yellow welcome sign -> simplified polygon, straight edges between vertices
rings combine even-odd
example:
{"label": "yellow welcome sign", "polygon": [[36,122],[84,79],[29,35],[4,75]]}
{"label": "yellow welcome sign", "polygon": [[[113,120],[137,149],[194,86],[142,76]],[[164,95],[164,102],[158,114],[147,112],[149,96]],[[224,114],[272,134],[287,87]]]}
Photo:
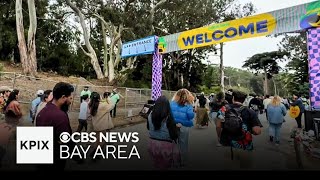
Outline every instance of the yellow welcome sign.
{"label": "yellow welcome sign", "polygon": [[320,0],[309,3],[307,3],[270,12],[240,19],[207,26],[164,36],[159,38],[159,52],[163,54],[181,50],[189,49],[207,46],[220,43],[248,38],[284,33],[285,32],[293,32],[314,27],[320,27]]}
{"label": "yellow welcome sign", "polygon": [[291,106],[289,112],[290,117],[293,118],[297,118],[299,116],[300,112],[300,108],[297,106]]}
{"label": "yellow welcome sign", "polygon": [[182,32],[178,38],[178,47],[181,49],[188,49],[201,47],[219,43],[224,42],[231,41],[253,37],[263,36],[271,34],[275,30],[276,26],[276,19],[270,14],[261,14],[259,15],[253,16],[237,20],[229,21],[224,23],[216,24],[200,28]]}

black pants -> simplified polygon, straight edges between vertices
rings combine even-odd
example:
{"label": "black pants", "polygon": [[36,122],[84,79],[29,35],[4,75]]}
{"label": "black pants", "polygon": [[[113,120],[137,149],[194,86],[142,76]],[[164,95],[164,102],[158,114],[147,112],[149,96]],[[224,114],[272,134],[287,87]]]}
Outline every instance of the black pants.
{"label": "black pants", "polygon": [[78,119],[79,123],[78,127],[77,132],[81,132],[84,127],[86,132],[87,130],[87,121],[86,120]]}
{"label": "black pants", "polygon": [[114,109],[110,111],[111,118],[112,117],[116,117],[116,109],[117,105],[115,105]]}
{"label": "black pants", "polygon": [[301,111],[299,115],[297,118],[294,119],[297,121],[298,128],[302,128],[301,120],[302,116],[302,115]]}

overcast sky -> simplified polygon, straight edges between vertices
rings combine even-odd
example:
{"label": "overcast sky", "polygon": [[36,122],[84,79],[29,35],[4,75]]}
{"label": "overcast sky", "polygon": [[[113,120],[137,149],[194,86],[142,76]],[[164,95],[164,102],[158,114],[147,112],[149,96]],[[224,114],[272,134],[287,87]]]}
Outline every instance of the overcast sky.
{"label": "overcast sky", "polygon": [[[253,38],[225,43],[224,52],[224,65],[239,68],[241,68],[245,60],[255,54],[277,50],[278,48],[277,44],[281,41],[282,37],[275,38],[259,37],[257,38]],[[314,0],[240,0],[238,1],[244,4],[248,2],[252,2],[258,11],[254,14],[259,14],[288,7],[306,3],[316,1]],[[210,63],[219,63],[219,59],[215,58]],[[282,63],[281,66],[285,66]]]}

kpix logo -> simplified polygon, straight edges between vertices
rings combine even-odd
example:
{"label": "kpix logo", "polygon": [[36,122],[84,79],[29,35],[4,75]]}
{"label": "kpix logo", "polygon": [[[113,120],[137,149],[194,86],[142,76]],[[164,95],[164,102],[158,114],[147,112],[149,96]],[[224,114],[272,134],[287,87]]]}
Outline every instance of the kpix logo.
{"label": "kpix logo", "polygon": [[17,164],[52,164],[53,162],[53,127],[17,127],[17,140],[16,144],[17,156]]}

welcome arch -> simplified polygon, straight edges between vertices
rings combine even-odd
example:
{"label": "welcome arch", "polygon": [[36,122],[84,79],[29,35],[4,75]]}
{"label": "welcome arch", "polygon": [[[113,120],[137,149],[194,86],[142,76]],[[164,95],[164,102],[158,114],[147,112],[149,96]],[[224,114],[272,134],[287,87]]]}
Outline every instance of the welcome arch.
{"label": "welcome arch", "polygon": [[[141,54],[149,54],[153,53],[152,84],[152,99],[154,100],[161,96],[162,74],[162,58],[161,54],[213,45],[214,44],[262,36],[272,35],[290,32],[307,31],[308,37],[309,70],[310,98],[312,108],[320,108],[320,33],[320,1],[313,2],[261,14],[247,17],[240,19],[234,20],[190,30],[177,33],[161,37],[153,37],[154,41],[147,46],[152,48],[152,51],[147,52],[146,50],[139,53],[123,54],[123,57],[129,56],[133,56]],[[136,46],[136,48],[145,49],[146,45],[141,44]],[[127,43],[123,47],[124,51],[129,48],[124,47]]]}

